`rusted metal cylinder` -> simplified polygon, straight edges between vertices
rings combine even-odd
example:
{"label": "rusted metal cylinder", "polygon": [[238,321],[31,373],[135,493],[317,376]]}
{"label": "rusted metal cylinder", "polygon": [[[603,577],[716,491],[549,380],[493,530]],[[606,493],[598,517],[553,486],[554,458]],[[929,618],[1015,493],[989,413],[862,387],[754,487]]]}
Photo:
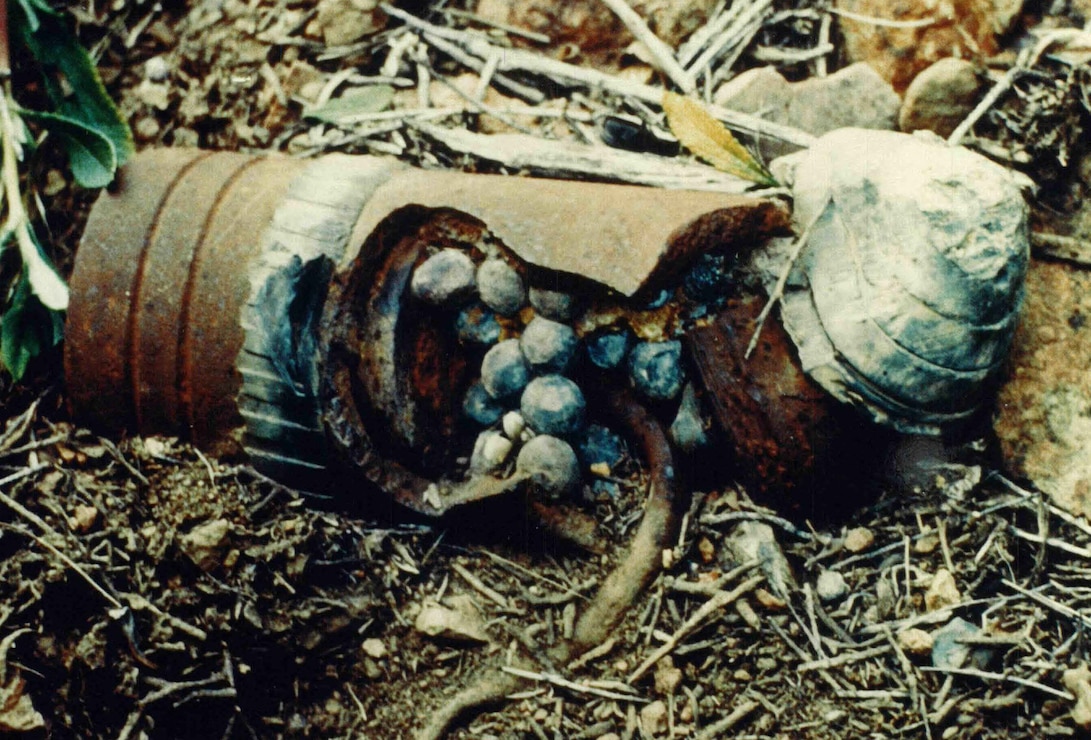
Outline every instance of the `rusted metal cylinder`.
{"label": "rusted metal cylinder", "polygon": [[259,241],[282,197],[303,163],[280,157],[258,157],[180,149],[146,151],[124,170],[117,190],[103,195],[92,209],[72,276],[64,361],[70,404],[78,417],[105,431],[180,435],[216,452],[228,452],[234,444],[231,432],[240,424],[234,397],[240,388],[234,361],[244,339],[238,311],[251,290],[244,267],[254,258]]}
{"label": "rusted metal cylinder", "polygon": [[[175,434],[221,454],[242,449],[268,474],[318,487],[333,457],[385,472],[366,476],[388,491],[411,490],[405,504],[417,502],[432,471],[427,444],[409,440],[394,462],[384,457],[415,423],[419,429],[450,413],[453,389],[465,380],[458,373],[458,349],[416,322],[379,317],[375,327],[391,329],[388,338],[358,334],[370,305],[396,309],[408,266],[418,261],[422,238],[442,237],[444,229],[487,231],[529,270],[571,277],[627,298],[649,292],[667,280],[695,254],[784,223],[784,210],[762,199],[705,192],[667,191],[628,186],[422,171],[388,159],[331,155],[307,162],[289,158],[155,149],[138,155],[126,168],[120,186],[95,204],[74,267],[65,359],[70,400],[75,416],[109,432]],[[319,357],[330,360],[327,343],[336,339],[340,349],[351,343],[352,387],[319,394]],[[353,406],[354,438],[384,439],[382,454],[369,458],[331,420],[345,420],[344,406]],[[416,394],[407,428],[398,394],[406,391]],[[362,387],[375,397],[360,409]],[[348,332],[342,319],[362,320]],[[440,424],[428,440],[449,431]],[[322,372],[336,373],[329,361]]]}

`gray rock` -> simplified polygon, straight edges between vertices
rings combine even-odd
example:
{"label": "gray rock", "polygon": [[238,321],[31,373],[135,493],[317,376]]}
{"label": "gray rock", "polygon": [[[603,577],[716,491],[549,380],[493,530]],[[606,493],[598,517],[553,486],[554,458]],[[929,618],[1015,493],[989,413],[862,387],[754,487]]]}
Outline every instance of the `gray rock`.
{"label": "gray rock", "polygon": [[682,390],[684,375],[681,365],[681,343],[675,340],[660,342],[647,342],[638,344],[632,351],[629,358],[629,373],[634,388],[642,395],[652,400],[663,401],[675,398]]}
{"label": "gray rock", "polygon": [[554,291],[539,287],[531,287],[529,293],[530,304],[537,314],[556,321],[570,321],[577,316],[579,308],[579,300],[571,294],[564,292]]}
{"label": "gray rock", "polygon": [[[717,89],[713,100],[719,105],[743,112],[758,114],[767,120],[790,125],[816,135],[846,127],[891,130],[895,128],[901,100],[889,83],[866,63],[856,63],[823,78],[812,78],[791,84],[771,67],[756,68],[742,73]],[[761,152],[769,159],[794,151],[799,148],[767,138],[760,143]]]}
{"label": "gray rock", "polygon": [[510,316],[516,314],[526,303],[528,293],[519,273],[501,258],[486,259],[478,268],[476,277],[478,290],[482,302],[501,316]]}
{"label": "gray rock", "polygon": [[481,381],[484,387],[493,398],[502,399],[511,397],[521,392],[527,385],[530,375],[529,367],[521,351],[518,339],[510,339],[499,343],[491,348],[482,360]]}
{"label": "gray rock", "polygon": [[976,647],[960,642],[965,638],[972,638],[980,635],[981,630],[972,623],[960,617],[956,617],[933,634],[933,643],[931,657],[933,665],[939,668],[947,668],[956,669],[964,666],[968,661],[976,668],[983,669],[988,664],[992,651],[986,648]]}
{"label": "gray rock", "polygon": [[931,130],[946,139],[974,108],[985,86],[978,76],[975,65],[967,60],[948,57],[934,63],[919,73],[906,90],[899,117],[899,128],[906,132],[924,129]]}
{"label": "gray rock", "polygon": [[839,571],[825,570],[819,574],[816,584],[815,591],[821,601],[831,603],[839,601],[848,593],[849,589],[848,585],[843,575]]}
{"label": "gray rock", "polygon": [[504,410],[503,406],[494,398],[490,395],[481,382],[475,382],[468,390],[463,402],[463,412],[469,419],[482,426],[490,426],[500,420]]}
{"label": "gray rock", "polygon": [[683,391],[682,400],[675,418],[669,430],[669,435],[676,446],[684,452],[691,453],[708,444],[708,440],[705,427],[695,389],[692,383],[687,383]]}
{"label": "gray rock", "polygon": [[472,294],[475,288],[475,267],[471,259],[461,250],[450,248],[439,251],[430,257],[414,271],[410,285],[413,295],[424,302],[438,306],[451,306],[460,304]]}
{"label": "gray rock", "polygon": [[465,307],[460,311],[455,323],[457,335],[463,343],[486,345],[494,344],[501,336],[501,327],[491,309],[481,303],[475,303]]}
{"label": "gray rock", "polygon": [[571,493],[580,481],[579,468],[576,455],[572,448],[567,442],[549,435],[539,435],[527,442],[520,451],[516,463],[516,473],[529,475],[533,483],[541,492],[556,496]]}
{"label": "gray rock", "polygon": [[584,426],[586,407],[586,402],[580,389],[573,381],[558,375],[546,375],[530,381],[523,393],[520,402],[520,411],[527,424],[537,435],[567,436],[578,433]]}
{"label": "gray rock", "polygon": [[533,370],[538,372],[557,373],[564,373],[569,370],[575,357],[579,342],[574,331],[570,326],[536,315],[526,327],[520,339],[520,346],[525,357]]}
{"label": "gray rock", "polygon": [[470,472],[478,474],[490,473],[501,467],[509,458],[513,445],[511,440],[504,436],[501,432],[493,430],[487,430],[480,433],[476,440],[470,462]]}

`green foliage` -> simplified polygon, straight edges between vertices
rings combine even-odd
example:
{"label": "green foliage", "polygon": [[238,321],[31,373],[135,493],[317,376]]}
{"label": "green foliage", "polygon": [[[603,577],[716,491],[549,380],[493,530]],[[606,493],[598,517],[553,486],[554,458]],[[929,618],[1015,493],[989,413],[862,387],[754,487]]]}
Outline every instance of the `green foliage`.
{"label": "green foliage", "polygon": [[65,151],[74,178],[81,187],[102,188],[112,181],[118,168],[135,152],[132,136],[127,124],[107,94],[93,62],[69,28],[69,16],[54,9],[44,0],[0,0],[0,13],[7,14],[12,37],[0,36],[0,58],[30,58],[39,73],[53,109],[46,111],[30,111],[19,106],[13,95],[10,77],[4,77],[0,106],[0,247],[7,255],[16,250],[23,267],[8,287],[0,286],[0,367],[19,381],[32,358],[61,340],[62,314],[68,303],[68,291],[40,245],[27,204],[36,202],[33,182],[19,173],[28,151],[35,143],[27,134],[25,122],[31,122],[48,133],[45,141],[56,141]]}

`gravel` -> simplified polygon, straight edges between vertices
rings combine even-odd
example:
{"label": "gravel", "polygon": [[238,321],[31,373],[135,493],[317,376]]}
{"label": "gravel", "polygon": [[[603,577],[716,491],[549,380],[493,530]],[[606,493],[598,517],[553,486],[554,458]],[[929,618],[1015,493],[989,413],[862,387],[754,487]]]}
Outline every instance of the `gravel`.
{"label": "gravel", "polygon": [[625,330],[613,330],[593,336],[586,340],[586,349],[588,357],[592,364],[602,369],[610,370],[618,367],[625,358],[632,343],[632,336]]}
{"label": "gravel", "polygon": [[477,286],[481,300],[498,314],[504,316],[513,316],[526,304],[527,292],[524,284],[517,271],[502,259],[495,258],[484,261],[477,270]]}
{"label": "gravel", "polygon": [[521,351],[518,339],[509,339],[495,345],[486,353],[482,362],[481,381],[485,388],[493,398],[504,399],[516,395],[526,387],[530,376],[529,367]]}
{"label": "gravel", "polygon": [[522,352],[533,370],[546,373],[565,373],[571,368],[578,347],[579,341],[573,329],[569,326],[537,315],[525,328],[520,341]]}
{"label": "gravel", "polygon": [[634,388],[642,395],[654,401],[664,401],[674,399],[682,390],[684,375],[681,365],[681,343],[675,339],[671,341],[639,343],[630,353],[629,362],[630,377]]}
{"label": "gravel", "polygon": [[482,303],[474,303],[462,309],[456,320],[456,330],[460,340],[465,343],[484,345],[490,345],[497,342],[501,334],[501,327],[493,311]]}
{"label": "gravel", "polygon": [[475,382],[468,390],[463,402],[463,412],[469,419],[482,426],[490,426],[500,420],[504,410],[503,406],[494,398],[490,395],[481,382]]}
{"label": "gravel", "polygon": [[547,435],[539,435],[527,442],[520,451],[516,463],[516,471],[530,476],[533,483],[541,492],[552,495],[561,495],[571,493],[580,481],[579,468],[575,452],[568,443],[556,437]]}
{"label": "gravel", "polygon": [[411,279],[411,290],[414,296],[427,303],[437,306],[452,306],[460,304],[473,294],[476,285],[475,278],[475,267],[470,257],[460,250],[449,248],[440,251],[430,257],[415,270]]}
{"label": "gravel", "polygon": [[520,403],[520,410],[529,427],[538,434],[560,436],[568,436],[578,433],[584,426],[586,407],[586,402],[580,389],[573,381],[558,375],[546,375],[530,381],[522,395]]}
{"label": "gravel", "polygon": [[537,314],[556,321],[570,321],[576,317],[579,311],[579,303],[576,297],[566,292],[554,291],[538,287],[531,287],[529,293],[529,301]]}

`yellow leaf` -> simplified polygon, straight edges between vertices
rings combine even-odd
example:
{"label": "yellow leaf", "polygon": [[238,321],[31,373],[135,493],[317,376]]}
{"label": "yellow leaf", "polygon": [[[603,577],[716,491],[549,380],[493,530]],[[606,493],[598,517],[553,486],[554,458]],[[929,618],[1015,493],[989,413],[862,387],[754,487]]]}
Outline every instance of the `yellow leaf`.
{"label": "yellow leaf", "polygon": [[765,185],[777,185],[776,180],[772,176],[729,131],[697,101],[666,90],[663,100],[663,107],[670,130],[686,148],[718,169],[744,179]]}

